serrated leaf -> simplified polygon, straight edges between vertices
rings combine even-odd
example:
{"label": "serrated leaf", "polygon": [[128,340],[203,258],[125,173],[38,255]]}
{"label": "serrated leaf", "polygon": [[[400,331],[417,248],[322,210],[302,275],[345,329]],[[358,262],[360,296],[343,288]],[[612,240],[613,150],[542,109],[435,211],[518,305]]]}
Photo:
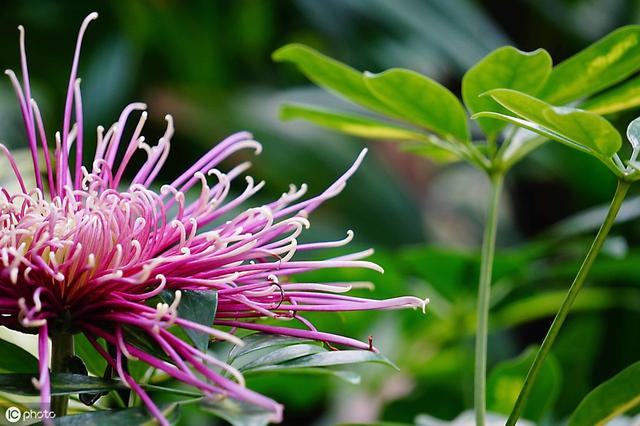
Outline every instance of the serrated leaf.
{"label": "serrated leaf", "polygon": [[539,99],[520,92],[508,89],[495,89],[486,93],[513,113],[550,131],[561,136],[565,139],[583,147],[588,151],[609,158],[621,148],[621,137],[615,128],[605,119],[597,114],[573,108],[553,106]]}
{"label": "serrated leaf", "polygon": [[624,79],[640,68],[640,26],[633,26],[621,27],[554,67],[544,87],[539,94],[539,97],[553,104],[565,104],[591,95]]}
{"label": "serrated leaf", "polygon": [[394,116],[394,112],[369,91],[363,80],[362,73],[307,46],[299,44],[290,44],[280,48],[273,53],[272,58],[278,62],[290,62],[296,65],[307,78],[319,86],[329,90],[350,100],[362,106],[384,114]]}
{"label": "serrated leaf", "polygon": [[[509,415],[521,389],[536,353],[535,349],[529,349],[515,359],[505,361],[499,364],[492,370],[487,379],[487,409],[490,411]],[[543,366],[539,376],[528,398],[522,414],[524,418],[535,421],[536,425],[550,408],[557,398],[560,386],[560,372],[558,363],[553,357],[549,357]]]}
{"label": "serrated leaf", "polygon": [[413,124],[423,127],[448,139],[452,137],[459,141],[469,141],[469,134],[466,114],[464,108],[456,96],[440,84],[419,73],[406,69],[394,68],[378,74],[365,73],[365,84],[374,95],[395,111],[405,120]]}
{"label": "serrated leaf", "polygon": [[[55,425],[60,426],[120,426],[124,425],[131,426],[138,426],[154,424],[156,419],[144,408],[138,407],[119,410],[106,410],[61,417],[55,418]],[[166,417],[170,424],[174,424],[178,421],[179,415],[179,403],[173,403],[159,407],[162,414]]]}
{"label": "serrated leaf", "polygon": [[594,389],[584,398],[570,418],[568,426],[574,426],[591,425],[598,426],[603,425],[614,418],[625,413],[633,408],[640,406],[640,360],[623,370],[610,379],[601,384]]}
{"label": "serrated leaf", "polygon": [[636,77],[615,87],[600,93],[580,104],[580,108],[586,110],[602,115],[612,114],[636,108],[640,106],[640,77]]}
{"label": "serrated leaf", "polygon": [[38,360],[30,353],[18,346],[5,340],[0,339],[0,372],[5,373],[33,373],[38,371],[39,367]]}
{"label": "serrated leaf", "polygon": [[[180,303],[178,306],[178,314],[180,318],[203,325],[212,326],[217,308],[218,298],[217,291],[213,290],[181,290],[182,295]],[[189,337],[197,348],[203,352],[207,350],[209,342],[209,334],[187,328],[182,328]],[[172,303],[174,296],[174,292],[163,291],[160,296],[168,303]]]}
{"label": "serrated leaf", "polygon": [[[490,111],[503,113],[507,111],[494,100],[480,95],[492,89],[499,88],[507,88],[517,90],[534,96],[545,83],[552,69],[552,61],[550,55],[542,48],[531,52],[524,52],[510,46],[505,46],[491,52],[475,65],[467,71],[462,80],[462,94],[464,102],[471,113]],[[494,136],[504,127],[504,123],[495,120],[479,119],[478,124],[487,135]]]}

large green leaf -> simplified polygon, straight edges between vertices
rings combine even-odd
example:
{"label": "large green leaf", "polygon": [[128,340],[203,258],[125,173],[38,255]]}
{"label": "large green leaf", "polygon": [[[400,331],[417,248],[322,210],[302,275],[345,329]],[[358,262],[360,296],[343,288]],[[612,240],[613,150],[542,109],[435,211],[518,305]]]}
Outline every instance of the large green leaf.
{"label": "large green leaf", "polygon": [[627,26],[613,32],[556,66],[552,71],[546,84],[539,94],[541,98],[553,104],[565,104],[591,95],[622,80],[640,68],[640,26]]}
{"label": "large green leaf", "polygon": [[0,373],[33,373],[38,371],[38,360],[28,352],[20,347],[8,341],[0,339]]}
{"label": "large green leaf", "polygon": [[460,141],[469,141],[469,134],[465,110],[458,98],[442,85],[416,72],[406,69],[394,68],[378,74],[365,73],[365,82],[370,91],[386,104],[392,108],[407,121],[426,128],[446,138],[454,138]]}
{"label": "large green leaf", "polygon": [[394,116],[394,112],[369,91],[363,80],[362,73],[311,48],[300,44],[290,44],[280,48],[274,52],[272,56],[274,60],[280,62],[284,61],[294,63],[311,81],[320,86],[346,98],[358,104],[384,114]]}
{"label": "large green leaf", "polygon": [[487,93],[500,104],[512,112],[529,121],[537,124],[590,151],[609,158],[621,148],[621,137],[617,130],[605,119],[597,114],[577,109],[565,107],[555,107],[539,99],[511,89],[494,89]]}
{"label": "large green leaf", "polygon": [[[216,290],[183,290],[181,300],[178,306],[178,315],[182,318],[189,321],[208,326],[212,326],[217,308],[218,298]],[[207,351],[209,340],[209,334],[188,328],[184,328],[185,333],[187,334],[197,348],[202,351]],[[160,295],[167,303],[171,303],[174,297],[174,292],[164,291]]]}
{"label": "large green leaf", "polygon": [[586,100],[586,101],[580,104],[580,108],[586,110],[602,115],[611,114],[639,107],[640,105],[640,77],[636,77],[613,88]]}
{"label": "large green leaf", "polygon": [[[55,418],[55,425],[60,426],[120,426],[124,425],[131,426],[138,426],[154,424],[154,417],[144,408],[140,407],[117,410],[107,410],[61,417]],[[178,420],[179,416],[179,403],[173,403],[164,405],[159,407],[161,412],[171,424],[175,424]]]}
{"label": "large green leaf", "polygon": [[304,119],[316,124],[345,133],[361,137],[369,138],[393,140],[426,140],[426,135],[398,126],[364,116],[300,105],[284,104],[281,109],[280,116],[283,120]]}
{"label": "large green leaf", "polygon": [[[508,88],[535,95],[545,83],[552,69],[552,60],[549,54],[541,48],[531,52],[524,52],[510,46],[504,46],[490,53],[465,73],[462,82],[462,95],[467,108],[473,113],[484,111],[491,111],[505,113],[506,109],[498,104],[495,100],[480,95],[492,89],[501,88]],[[479,119],[478,124],[487,135],[491,137],[500,131],[506,124],[490,119]]]}
{"label": "large green leaf", "polygon": [[616,375],[598,386],[587,395],[579,405],[576,410],[572,415],[569,422],[569,426],[574,426],[591,425],[596,426],[603,425],[619,415],[621,415],[633,408],[640,406],[640,360],[626,368]]}
{"label": "large green leaf", "polygon": [[[513,407],[524,382],[529,369],[534,360],[536,351],[533,349],[529,349],[515,359],[502,362],[493,369],[487,379],[487,410],[508,415]],[[538,423],[544,415],[551,407],[557,397],[561,383],[560,368],[557,362],[553,357],[548,357],[532,390],[523,411],[522,416]]]}

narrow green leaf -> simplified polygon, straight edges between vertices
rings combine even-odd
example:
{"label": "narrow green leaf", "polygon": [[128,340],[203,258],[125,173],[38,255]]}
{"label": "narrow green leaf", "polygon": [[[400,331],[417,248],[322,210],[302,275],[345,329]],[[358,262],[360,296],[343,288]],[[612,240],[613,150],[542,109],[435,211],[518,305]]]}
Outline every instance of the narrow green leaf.
{"label": "narrow green leaf", "polygon": [[540,98],[554,104],[565,104],[588,96],[598,92],[624,79],[640,68],[640,26],[633,26],[619,28],[578,53],[554,67],[545,86],[539,94]]}
{"label": "narrow green leaf", "polygon": [[313,368],[315,367],[290,368],[286,366],[275,365],[267,370],[254,370],[243,372],[244,375],[248,377],[263,374],[281,374],[310,375],[331,376],[353,385],[357,385],[361,383],[361,376],[356,372],[330,368],[325,367]]}
{"label": "narrow green leaf", "polygon": [[32,373],[37,372],[39,367],[38,360],[28,352],[20,347],[8,341],[0,339],[0,373]]}
{"label": "narrow green leaf", "polygon": [[572,415],[569,422],[569,426],[573,426],[592,425],[596,426],[603,425],[614,418],[625,413],[631,409],[640,406],[640,361],[629,366],[613,377],[598,386],[589,393],[583,400]]}
{"label": "narrow green leaf", "polygon": [[231,363],[237,358],[268,348],[292,345],[295,344],[310,343],[312,340],[280,335],[276,335],[265,333],[258,332],[242,337],[243,346],[234,346],[231,350],[228,357],[228,362]]}
{"label": "narrow green leaf", "polygon": [[356,136],[381,140],[406,141],[401,147],[405,151],[426,157],[436,162],[443,163],[454,161],[460,158],[456,151],[456,148],[449,143],[438,138],[434,135],[416,132],[409,129],[374,119],[369,117],[300,105],[286,104],[281,108],[281,116],[282,120],[305,119],[315,124]]}
{"label": "narrow green leaf", "polygon": [[[545,83],[552,69],[552,60],[549,54],[541,48],[531,52],[524,52],[510,46],[505,46],[491,52],[475,65],[467,71],[462,80],[462,94],[464,102],[471,113],[490,111],[503,113],[507,111],[494,100],[480,95],[492,89],[499,88],[508,88],[520,91],[524,93],[535,95]],[[504,127],[504,123],[495,120],[479,119],[478,124],[487,135],[492,136],[496,134]]]}
{"label": "narrow green leaf", "polygon": [[246,364],[239,367],[240,372],[249,372],[252,370],[258,370],[265,367],[269,367],[309,355],[327,351],[323,347],[313,344],[296,344],[277,349],[276,349]]}
{"label": "narrow green leaf", "polygon": [[[183,290],[181,300],[178,306],[178,315],[182,318],[189,321],[208,326],[212,326],[217,308],[218,298],[216,290]],[[184,331],[189,337],[197,348],[202,351],[206,351],[209,343],[209,334],[184,327]],[[163,291],[160,296],[168,303],[172,303],[175,292]]]}
{"label": "narrow green leaf", "polygon": [[[487,383],[487,410],[494,412],[509,415],[535,356],[536,351],[531,348],[515,359],[505,361],[497,365],[488,376]],[[532,420],[538,423],[544,415],[552,406],[558,395],[560,384],[560,369],[558,363],[553,357],[549,357],[544,365],[527,401],[522,416],[527,419]]]}
{"label": "narrow green leaf", "polygon": [[[128,389],[123,383],[115,380],[109,380],[77,374],[60,373],[51,375],[51,395],[61,395],[85,393],[93,393],[118,389]],[[17,373],[15,374],[0,374],[0,389],[7,392],[23,395],[39,395],[39,390],[35,389],[32,382],[32,378],[37,376],[37,374],[31,374]]]}
{"label": "narrow green leaf", "polygon": [[602,115],[612,114],[631,109],[636,108],[640,106],[640,77],[636,77],[613,88],[588,99],[580,105],[580,108],[586,110]]}
{"label": "narrow green leaf", "polygon": [[368,117],[323,109],[300,105],[284,104],[280,111],[280,118],[284,120],[303,119],[310,121],[315,124],[339,131],[351,135],[368,138],[396,140],[425,140],[425,135],[397,126],[379,121]]}
{"label": "narrow green leaf", "polygon": [[289,368],[296,369],[314,367],[328,367],[342,365],[348,365],[362,363],[378,363],[387,365],[397,369],[397,366],[381,354],[376,352],[361,350],[347,350],[343,351],[333,351],[317,353],[305,356],[281,363],[277,365],[266,365],[262,367],[252,369],[253,372]]}
{"label": "narrow green leaf", "polygon": [[508,89],[495,89],[486,93],[500,104],[512,112],[527,120],[535,123],[591,151],[609,158],[621,148],[621,137],[617,130],[605,119],[597,114],[577,109],[565,107],[554,107],[539,99],[520,92]]}
{"label": "narrow green leaf", "polygon": [[[139,426],[153,424],[155,423],[154,417],[144,408],[140,407],[117,410],[107,410],[61,417],[55,419],[56,426],[120,426],[124,425],[131,426]],[[171,424],[177,423],[179,416],[179,403],[173,403],[158,407]]]}
{"label": "narrow green leaf", "polygon": [[274,413],[258,406],[229,398],[225,398],[221,400],[208,399],[204,400],[202,406],[205,411],[208,411],[225,420],[233,426],[265,426],[274,421]]}
{"label": "narrow green leaf", "polygon": [[290,62],[296,65],[307,78],[319,86],[329,90],[367,108],[388,115],[395,116],[394,112],[369,91],[363,80],[362,73],[307,46],[299,44],[289,44],[278,49],[272,55],[273,60],[280,62]]}
{"label": "narrow green leaf", "polygon": [[365,83],[371,92],[400,115],[405,120],[416,125],[426,128],[448,139],[452,137],[460,141],[469,141],[469,134],[465,110],[458,98],[442,85],[416,72],[406,69],[394,68],[378,74],[365,73]]}

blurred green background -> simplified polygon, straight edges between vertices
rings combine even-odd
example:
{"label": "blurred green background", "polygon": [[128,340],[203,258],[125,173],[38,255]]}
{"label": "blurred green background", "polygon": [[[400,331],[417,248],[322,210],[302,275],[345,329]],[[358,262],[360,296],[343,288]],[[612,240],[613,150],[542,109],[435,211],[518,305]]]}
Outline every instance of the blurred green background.
{"label": "blurred green background", "polygon": [[[249,129],[264,146],[264,153],[253,160],[252,176],[268,181],[256,204],[275,198],[292,184],[308,183],[311,193],[320,192],[351,164],[365,143],[303,123],[284,123],[278,120],[279,105],[285,100],[307,100],[316,105],[340,102],[311,86],[294,67],[272,63],[270,53],[288,42],[303,42],[358,68],[377,71],[398,65],[426,73],[459,94],[461,74],[489,51],[508,43],[527,51],[544,46],[558,62],[621,25],[640,22],[640,1],[530,0],[494,1],[448,0],[294,0],[168,1],[4,1],[0,2],[0,67],[19,69],[17,24],[25,25],[32,85],[50,131],[60,127],[67,79],[77,31],[83,16],[96,9],[101,17],[87,32],[80,68],[87,129],[113,123],[126,103],[139,100],[149,104],[148,141],[162,136],[165,113],[171,113],[177,122],[171,157],[160,179],[172,178],[228,133]],[[432,299],[427,316],[414,312],[359,313],[315,317],[318,327],[364,339],[371,334],[377,346],[401,367],[399,372],[382,367],[367,367],[360,387],[317,376],[264,376],[249,380],[250,385],[286,404],[285,425],[322,425],[340,422],[394,421],[412,423],[420,413],[449,421],[472,406],[473,342],[478,253],[488,189],[483,175],[463,165],[441,167],[398,151],[392,144],[374,144],[368,158],[343,193],[313,214],[308,240],[341,238],[349,228],[357,233],[352,249],[376,247],[375,259],[387,270],[383,276],[346,270],[317,279],[363,279],[376,283],[375,297],[414,294]],[[510,176],[503,206],[493,296],[489,370],[540,342],[603,213],[596,208],[607,201],[615,189],[612,175],[594,160],[556,144],[548,144],[520,164]],[[543,424],[560,424],[589,390],[640,357],[640,221],[640,199],[632,193],[621,217],[627,220],[615,230],[554,350],[548,411],[535,420]],[[8,79],[0,87],[0,140],[14,148],[26,146],[19,113]],[[489,409],[506,412],[519,387],[490,380]],[[216,424],[215,418],[186,410],[182,424]],[[622,131],[634,114],[612,118]]]}

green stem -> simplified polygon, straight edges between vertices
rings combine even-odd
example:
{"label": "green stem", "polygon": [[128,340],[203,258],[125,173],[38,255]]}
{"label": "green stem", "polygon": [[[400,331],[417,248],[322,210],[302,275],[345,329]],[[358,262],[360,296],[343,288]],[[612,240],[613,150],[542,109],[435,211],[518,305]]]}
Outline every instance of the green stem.
{"label": "green stem", "polygon": [[474,402],[477,426],[484,426],[486,411],[486,373],[488,325],[492,271],[494,258],[500,197],[502,192],[504,177],[502,173],[491,174],[491,197],[486,219],[481,256],[481,267],[479,280],[477,314],[477,322],[475,356]]}
{"label": "green stem", "polygon": [[507,422],[507,426],[514,426],[519,418],[545,360],[549,353],[551,348],[557,337],[562,326],[596,259],[614,222],[631,183],[620,179],[606,217],[599,230],[562,304],[553,321],[528,373],[515,405]]}
{"label": "green stem", "polygon": [[[63,332],[51,336],[52,351],[51,362],[51,369],[52,373],[64,373],[69,372],[69,359],[74,356],[74,339],[72,334]],[[68,401],[68,395],[61,395],[51,397],[51,409],[56,415],[56,417],[61,417],[67,415]]]}

